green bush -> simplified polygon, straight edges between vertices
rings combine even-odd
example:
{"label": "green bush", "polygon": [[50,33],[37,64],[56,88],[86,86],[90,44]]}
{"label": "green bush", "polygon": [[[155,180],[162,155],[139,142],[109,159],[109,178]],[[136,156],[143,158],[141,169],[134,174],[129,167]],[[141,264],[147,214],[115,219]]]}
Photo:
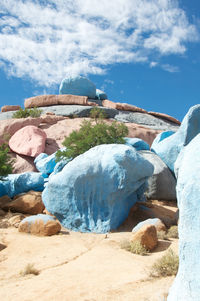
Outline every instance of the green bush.
{"label": "green bush", "polygon": [[24,118],[31,117],[35,118],[40,116],[42,112],[43,111],[35,107],[32,109],[26,109],[28,108],[23,109],[21,108],[12,115],[13,118]]}
{"label": "green bush", "polygon": [[174,250],[169,249],[169,251],[156,262],[154,264],[152,267],[152,270],[150,275],[153,277],[164,277],[176,275],[178,270],[179,262],[179,257],[172,251]]}
{"label": "green bush", "polygon": [[64,158],[74,158],[79,155],[82,154],[91,148],[98,145],[105,144],[114,144],[112,143],[124,144],[125,142],[124,138],[122,138],[128,134],[128,128],[124,124],[120,124],[116,122],[112,122],[112,124],[107,124],[103,121],[103,117],[102,112],[98,111],[95,108],[91,110],[91,117],[95,119],[95,124],[92,123],[92,121],[84,120],[81,127],[78,131],[73,131],[69,136],[64,139],[63,145],[67,149],[63,151],[57,151],[56,156],[57,161],[58,161]]}
{"label": "green bush", "polygon": [[0,180],[3,180],[3,177],[7,176],[8,174],[12,173],[12,164],[11,159],[9,155],[9,149],[6,143],[3,143],[0,147]]}

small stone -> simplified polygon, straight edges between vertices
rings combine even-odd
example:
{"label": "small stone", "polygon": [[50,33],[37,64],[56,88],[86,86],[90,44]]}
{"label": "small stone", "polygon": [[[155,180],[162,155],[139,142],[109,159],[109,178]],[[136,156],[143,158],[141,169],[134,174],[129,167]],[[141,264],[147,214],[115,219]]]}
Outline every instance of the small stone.
{"label": "small stone", "polygon": [[158,241],[156,227],[152,225],[144,225],[140,230],[133,234],[131,241],[133,242],[135,241],[139,241],[146,249],[151,251],[152,250],[157,246]]}

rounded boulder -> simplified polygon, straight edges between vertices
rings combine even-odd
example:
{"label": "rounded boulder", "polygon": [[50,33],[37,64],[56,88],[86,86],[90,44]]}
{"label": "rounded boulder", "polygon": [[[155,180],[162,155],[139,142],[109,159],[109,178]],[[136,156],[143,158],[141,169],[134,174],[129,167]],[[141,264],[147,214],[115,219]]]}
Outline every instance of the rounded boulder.
{"label": "rounded boulder", "polygon": [[80,76],[75,76],[77,77],[68,77],[63,79],[60,85],[59,92],[59,94],[69,94],[73,95],[86,96],[89,98],[95,99],[96,95],[96,86],[88,79],[84,77]]}

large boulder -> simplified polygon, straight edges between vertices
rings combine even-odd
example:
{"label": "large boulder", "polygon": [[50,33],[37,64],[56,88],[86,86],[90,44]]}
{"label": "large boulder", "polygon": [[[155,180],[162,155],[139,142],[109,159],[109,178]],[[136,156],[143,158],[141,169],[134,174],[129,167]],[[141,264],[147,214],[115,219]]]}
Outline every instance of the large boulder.
{"label": "large boulder", "polygon": [[42,198],[46,208],[50,213],[56,216],[63,226],[76,231],[104,233],[117,228],[127,217],[130,209],[134,204],[142,198],[146,183],[147,178],[153,174],[153,165],[139,155],[134,148],[125,145],[115,144],[109,145],[100,145],[93,148],[81,155],[77,157],[66,165],[61,172],[50,177],[49,181],[42,195]]}
{"label": "large boulder", "polygon": [[80,76],[75,76],[77,77],[68,77],[63,79],[60,85],[59,92],[59,94],[68,94],[84,96],[95,99],[96,95],[96,86],[88,79],[84,77]]}
{"label": "large boulder", "polygon": [[196,105],[190,108],[190,109],[184,118],[182,122],[180,127],[177,132],[164,139],[159,141],[159,143],[157,140],[153,143],[151,148],[165,163],[171,170],[173,173],[174,171],[174,164],[182,148],[188,144],[200,131],[200,105]]}
{"label": "large boulder", "polygon": [[169,201],[176,200],[176,179],[170,170],[160,157],[154,153],[149,151],[142,151],[138,152],[154,166],[154,172],[152,176],[148,179],[148,187],[145,193],[145,194],[148,199],[161,200],[165,200]]}
{"label": "large boulder", "polygon": [[61,226],[59,222],[53,217],[49,215],[39,214],[38,215],[34,215],[26,218],[22,220],[20,224],[19,225],[19,229],[18,227],[19,232],[23,232],[28,233],[35,235],[44,236],[49,236],[57,234],[61,229]]}
{"label": "large boulder", "polygon": [[44,187],[44,180],[43,176],[39,173],[33,172],[26,172],[28,173],[17,174],[13,174],[9,175],[2,181],[0,181],[0,196],[8,195],[11,198],[21,193],[27,192],[31,190],[38,191],[43,191]]}
{"label": "large boulder", "polygon": [[44,205],[41,198],[41,192],[33,191],[28,191],[30,192],[17,196],[16,196],[14,200],[8,203],[5,206],[1,207],[5,210],[10,210],[16,212],[27,214],[35,214],[42,213],[44,209]]}
{"label": "large boulder", "polygon": [[84,96],[72,95],[39,95],[41,96],[37,96],[25,99],[24,105],[26,109],[27,108],[41,107],[59,105],[77,105],[88,106],[90,105],[94,106],[98,105],[94,102],[90,102],[88,101],[88,97]]}
{"label": "large boulder", "polygon": [[[198,301],[200,294],[200,250],[200,238],[199,234],[200,224],[200,187],[199,183],[200,173],[200,158],[199,154],[200,144],[200,133],[185,147],[175,163],[177,175],[177,195],[179,210],[179,222],[178,226],[179,234],[179,270],[169,294],[168,301],[177,301],[181,300],[194,301]],[[196,120],[197,126],[200,121]]]}
{"label": "large boulder", "polygon": [[45,146],[46,137],[46,133],[42,130],[37,127],[33,126],[26,126],[19,130],[10,138],[9,142],[9,146],[13,152],[23,155],[34,157],[38,156],[40,153],[44,152]]}

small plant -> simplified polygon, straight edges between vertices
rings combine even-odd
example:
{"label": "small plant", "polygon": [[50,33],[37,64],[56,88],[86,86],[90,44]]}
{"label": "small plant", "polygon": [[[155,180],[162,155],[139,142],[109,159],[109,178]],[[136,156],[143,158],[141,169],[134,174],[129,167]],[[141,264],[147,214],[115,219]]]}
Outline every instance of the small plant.
{"label": "small plant", "polygon": [[176,226],[171,226],[168,231],[167,236],[169,238],[178,238],[178,226],[174,225]]}
{"label": "small plant", "polygon": [[169,249],[169,251],[155,263],[154,264],[152,267],[152,271],[150,274],[150,276],[155,277],[164,277],[176,275],[178,270],[179,262],[179,257],[172,251],[174,250]]}
{"label": "small plant", "polygon": [[12,115],[13,118],[24,118],[31,117],[35,118],[40,116],[42,112],[43,111],[35,107],[32,109],[26,109],[28,108],[23,109],[21,108]]}
{"label": "small plant", "polygon": [[102,120],[107,118],[107,116],[106,112],[105,112],[101,109],[97,107],[95,107],[91,109],[90,114],[90,118],[95,119],[95,121],[97,124],[99,120]]}
{"label": "small plant", "polygon": [[31,274],[35,275],[39,275],[39,271],[34,267],[34,264],[27,264],[25,268],[20,273],[21,276],[25,276]]}
{"label": "small plant", "polygon": [[114,144],[112,143],[124,144],[125,142],[124,138],[122,138],[128,134],[128,128],[124,124],[120,124],[116,122],[112,122],[110,125],[105,123],[102,118],[102,112],[96,111],[96,107],[91,111],[91,115],[95,120],[95,124],[92,123],[92,121],[84,120],[82,123],[81,128],[77,131],[73,131],[69,136],[64,139],[63,145],[67,149],[63,151],[57,151],[56,156],[56,160],[59,161],[65,158],[69,159],[70,158],[74,158],[81,154],[82,154],[91,148],[103,144]]}
{"label": "small plant", "polygon": [[166,232],[162,230],[161,231],[157,231],[157,238],[161,240],[168,240],[168,236]]}
{"label": "small plant", "polygon": [[9,155],[9,148],[6,143],[3,143],[0,147],[0,180],[4,180],[2,179],[8,175],[8,174],[12,173],[12,161]]}
{"label": "small plant", "polygon": [[121,242],[121,248],[134,254],[141,255],[143,256],[148,254],[150,252],[138,241],[131,241],[125,240]]}

